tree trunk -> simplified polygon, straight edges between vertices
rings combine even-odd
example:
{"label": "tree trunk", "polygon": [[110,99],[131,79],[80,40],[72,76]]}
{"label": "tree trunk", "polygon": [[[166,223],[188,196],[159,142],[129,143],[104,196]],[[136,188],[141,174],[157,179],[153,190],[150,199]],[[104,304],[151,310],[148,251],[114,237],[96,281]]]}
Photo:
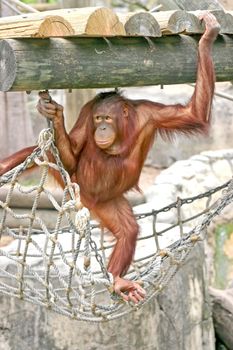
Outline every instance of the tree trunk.
{"label": "tree trunk", "polygon": [[0,120],[1,125],[0,132],[0,159],[1,159],[15,152],[20,149],[33,144],[35,141],[33,135],[32,127],[31,123],[26,106],[26,93],[17,92],[9,93],[4,93],[0,92],[0,103],[1,107]]}

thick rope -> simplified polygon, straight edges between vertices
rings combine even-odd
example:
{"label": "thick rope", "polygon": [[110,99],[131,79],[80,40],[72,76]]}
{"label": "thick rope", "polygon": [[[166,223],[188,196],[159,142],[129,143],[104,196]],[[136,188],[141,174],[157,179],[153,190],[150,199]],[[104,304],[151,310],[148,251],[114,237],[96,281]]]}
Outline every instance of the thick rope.
{"label": "thick rope", "polygon": [[[105,321],[118,318],[144,305],[166,287],[195,245],[198,241],[203,240],[207,227],[211,222],[233,199],[233,180],[211,190],[194,197],[184,199],[178,198],[177,201],[163,208],[145,213],[138,214],[137,218],[142,227],[149,221],[151,227],[150,231],[142,233],[138,240],[137,252],[143,251],[143,255],[136,257],[130,268],[127,278],[142,281],[147,292],[146,299],[137,306],[122,301],[120,297],[113,293],[113,279],[106,269],[106,263],[114,243],[108,240],[102,235],[98,226],[90,221],[89,211],[81,206],[78,185],[72,183],[68,174],[63,167],[56,147],[53,141],[53,134],[50,129],[46,129],[40,134],[38,146],[24,162],[0,178],[0,186],[7,187],[7,194],[5,199],[0,201],[1,214],[0,219],[0,236],[2,240],[7,237],[13,241],[8,245],[2,247],[0,238],[0,293],[5,295],[12,296],[46,307],[58,313],[75,319],[96,322]],[[57,200],[46,184],[50,167],[59,171],[64,181],[65,186],[61,200]],[[21,184],[20,175],[33,161],[41,168],[41,176],[38,184],[26,187]],[[46,196],[56,214],[53,228],[48,228],[38,208],[42,194]],[[11,205],[12,197],[16,189],[24,196],[33,195],[33,202],[30,210],[20,213]],[[177,222],[161,228],[158,222],[158,214],[176,210],[177,216]],[[185,217],[183,207],[198,203],[206,199],[206,206],[190,217]],[[160,238],[169,233],[173,238],[175,232],[176,241],[162,249],[160,245]],[[53,155],[55,163],[49,161],[47,155],[48,149]],[[13,229],[9,223],[14,219],[17,220],[17,227]],[[224,158],[231,162],[233,155],[227,153]],[[213,156],[209,161],[214,162]]]}

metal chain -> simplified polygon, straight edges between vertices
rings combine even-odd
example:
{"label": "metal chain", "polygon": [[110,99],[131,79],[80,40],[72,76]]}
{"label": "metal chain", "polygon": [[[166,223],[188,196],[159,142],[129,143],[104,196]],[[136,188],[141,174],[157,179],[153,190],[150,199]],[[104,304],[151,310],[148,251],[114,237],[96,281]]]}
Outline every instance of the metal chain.
{"label": "metal chain", "polygon": [[[111,282],[110,274],[108,273],[103,261],[101,254],[98,252],[99,250],[96,243],[92,238],[90,234],[89,242],[92,249],[95,253],[96,260],[97,260],[101,268],[102,272],[107,279]],[[89,225],[89,229],[91,229],[90,227]]]}
{"label": "metal chain", "polygon": [[170,210],[179,207],[177,206],[182,206],[185,204],[190,204],[197,200],[210,197],[210,196],[223,189],[228,187],[232,180],[229,180],[223,184],[205,192],[195,196],[184,198],[180,198],[176,201],[162,208],[157,210],[153,210],[149,211],[150,212],[136,214],[135,216],[137,219],[141,219],[150,216],[155,216],[161,213],[170,211]]}

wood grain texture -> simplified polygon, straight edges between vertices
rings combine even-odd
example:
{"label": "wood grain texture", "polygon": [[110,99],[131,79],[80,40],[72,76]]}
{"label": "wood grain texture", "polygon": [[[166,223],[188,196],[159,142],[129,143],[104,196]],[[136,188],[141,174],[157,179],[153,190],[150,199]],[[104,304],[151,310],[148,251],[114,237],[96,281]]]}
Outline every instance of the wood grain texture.
{"label": "wood grain texture", "polygon": [[11,17],[7,17],[0,19],[0,38],[40,37],[38,38],[51,37],[55,37],[79,35],[90,36],[106,36],[125,35],[124,25],[119,20],[116,14],[112,10],[105,8],[87,7],[89,8],[73,9],[67,9],[28,14]]}
{"label": "wood grain texture", "polygon": [[126,35],[135,36],[142,36],[159,37],[162,35],[159,24],[153,14],[147,12],[141,11],[140,12],[134,13],[120,14],[119,12],[118,16],[120,20],[123,24],[126,32]]}
{"label": "wood grain texture", "polygon": [[[162,84],[169,84],[195,82],[196,77],[197,47],[200,36],[174,35],[169,37],[153,38],[149,41],[141,37],[117,37],[106,40],[102,38],[81,38],[25,39],[9,39],[0,41],[0,91],[16,91],[50,89],[81,88],[97,88],[127,86],[138,86]],[[214,45],[213,52],[217,81],[228,81],[233,80],[233,67],[232,63],[233,51],[233,37],[221,34]]]}

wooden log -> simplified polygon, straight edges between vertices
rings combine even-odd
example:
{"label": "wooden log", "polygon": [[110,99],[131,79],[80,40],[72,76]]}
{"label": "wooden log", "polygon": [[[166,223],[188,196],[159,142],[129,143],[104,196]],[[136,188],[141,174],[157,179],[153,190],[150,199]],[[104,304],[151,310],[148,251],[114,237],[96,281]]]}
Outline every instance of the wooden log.
{"label": "wooden log", "polygon": [[233,324],[233,289],[223,290],[218,290],[210,287],[210,295],[212,300],[213,306],[213,314],[215,330],[219,338],[224,344],[229,349],[233,349],[233,334],[232,330]]}
{"label": "wooden log", "polygon": [[[54,230],[54,223],[56,222],[57,218],[57,211],[50,209],[37,208],[36,215],[39,217],[43,218],[44,223],[48,229]],[[5,222],[8,227],[13,228],[18,228],[19,226],[19,220],[13,216],[9,215],[8,214]],[[31,211],[31,208],[26,209],[24,208],[12,208],[12,209],[16,215],[30,215]],[[24,217],[24,219],[20,220],[20,226],[21,224],[23,228],[28,226],[29,219]],[[33,229],[41,229],[40,223],[36,220],[33,223]],[[3,216],[3,210],[0,206],[0,218],[4,217]],[[65,225],[65,224],[63,220],[61,224]],[[1,240],[0,243],[1,245]]]}
{"label": "wooden log", "polygon": [[159,0],[159,3],[163,6],[162,9],[165,10],[173,10],[180,9],[189,11],[202,10],[223,10],[223,8],[218,1],[219,0],[194,0],[196,1],[190,0]]}
{"label": "wooden log", "polygon": [[[145,38],[139,37],[117,37],[106,40],[102,38],[81,38],[25,39],[9,39],[0,41],[0,91],[6,91],[38,90],[45,89],[86,88],[97,88],[127,86],[137,86],[163,84],[172,84],[194,82],[196,78],[197,52],[198,36],[179,35],[151,39],[149,43]],[[222,35],[214,42],[213,55],[215,65],[217,81],[233,81],[233,67],[232,63],[233,51],[233,40],[231,36]]]}
{"label": "wooden log", "polygon": [[[222,10],[213,10],[215,11],[210,11],[216,18],[218,21],[221,27],[220,32],[222,34],[233,34],[233,12],[226,12]],[[188,20],[190,24],[186,31],[186,33],[202,33],[204,30],[204,24],[200,22],[198,18],[204,12],[202,11],[194,11],[192,12],[187,12],[188,16],[193,16],[188,18],[190,19]],[[192,17],[194,19],[194,23],[196,21],[195,25],[193,25],[192,21]]]}
{"label": "wooden log", "polygon": [[161,0],[157,1],[157,3],[162,5],[162,10],[164,11],[179,10],[180,8],[177,4],[175,0]]}
{"label": "wooden log", "polygon": [[[32,209],[35,199],[35,191],[28,193],[24,193],[20,192],[16,187],[12,193],[10,203],[10,208],[25,208]],[[139,205],[145,202],[145,195],[134,191],[129,191],[126,195],[127,200],[129,201],[132,206]],[[48,198],[46,194],[42,192],[38,201],[38,209],[55,209],[54,205]],[[53,197],[60,206],[63,199],[63,191],[61,187],[51,187],[46,189],[51,192]],[[9,186],[4,186],[0,188],[0,201],[5,202],[8,194],[10,190]],[[26,191],[26,187],[23,189]]]}
{"label": "wooden log", "polygon": [[116,14],[112,10],[105,8],[87,7],[89,8],[73,9],[67,9],[35,13],[11,17],[7,17],[0,19],[0,38],[38,37],[42,38],[47,37],[67,36],[74,35],[97,36],[104,36],[125,35],[125,31],[123,25],[119,20]]}
{"label": "wooden log", "polygon": [[210,10],[208,11],[217,10],[223,10],[223,8],[219,1],[217,0],[194,0],[196,1],[190,0],[176,0],[176,4],[177,2],[181,8],[188,11],[205,10]]}
{"label": "wooden log", "polygon": [[45,3],[37,3],[35,4],[31,4],[32,7],[38,11],[48,11],[55,10],[60,8],[59,4],[53,3],[55,4]]}
{"label": "wooden log", "polygon": [[154,13],[153,14],[154,17],[158,23],[160,27],[162,34],[171,34],[178,31],[177,30],[176,27],[174,29],[171,24],[170,26],[169,20],[170,22],[173,16],[174,18],[178,16],[180,12],[180,14],[185,11],[176,10],[172,10],[170,11],[162,11]]}
{"label": "wooden log", "polygon": [[6,32],[8,37],[13,37],[17,38],[22,36],[25,37],[36,37],[40,38],[53,37],[67,36],[74,35],[75,33],[70,23],[60,16],[49,16],[42,20],[31,23],[25,22],[27,23],[18,23],[17,27],[13,27],[11,31],[8,25],[7,28],[0,29],[0,38],[5,38]]}
{"label": "wooden log", "polygon": [[[204,32],[205,27],[203,23],[199,20],[199,16],[204,12],[202,11],[191,11],[189,12],[181,10],[176,10],[172,11],[163,11],[155,13],[153,15],[159,25],[163,35],[176,34],[180,33],[191,34],[199,34]],[[221,10],[209,11],[214,14],[221,26],[220,33],[225,34],[233,34],[233,12],[225,12]]]}
{"label": "wooden log", "polygon": [[184,11],[180,10],[177,10],[173,11],[166,11],[154,13],[153,15],[159,24],[162,34],[169,35],[167,34],[172,34],[185,33],[194,34],[203,33],[204,29],[203,25],[198,18],[198,14],[200,14],[200,12],[196,13],[191,13]]}
{"label": "wooden log", "polygon": [[22,36],[25,37],[41,37],[59,36],[74,35],[74,30],[69,22],[67,21],[61,16],[57,14],[50,15],[49,13],[34,13],[32,14],[28,14],[17,16],[5,17],[0,19],[0,38],[17,38]]}
{"label": "wooden log", "polygon": [[[12,193],[10,204],[11,209],[12,208],[32,208],[35,198],[35,192],[25,193],[20,192],[18,189],[14,189]],[[54,205],[53,204],[48,198],[46,194],[42,192],[40,195],[40,198],[38,202],[38,208],[47,209],[54,209]],[[63,192],[61,188],[57,188],[53,187],[54,188],[48,189],[52,193],[53,197],[60,206],[63,198]],[[9,192],[9,186],[5,186],[0,188],[0,199],[3,203],[4,202],[6,201],[7,195]],[[25,186],[25,190],[26,192],[26,188]]]}
{"label": "wooden log", "polygon": [[218,21],[221,26],[220,33],[229,34],[233,34],[233,11],[226,12],[222,11],[212,11],[213,15],[214,14]]}
{"label": "wooden log", "polygon": [[141,11],[142,12],[132,13],[122,14],[118,13],[118,16],[120,20],[123,24],[126,32],[126,35],[135,36],[142,36],[159,37],[162,35],[161,32],[160,27],[157,21],[154,16],[150,13]]}

